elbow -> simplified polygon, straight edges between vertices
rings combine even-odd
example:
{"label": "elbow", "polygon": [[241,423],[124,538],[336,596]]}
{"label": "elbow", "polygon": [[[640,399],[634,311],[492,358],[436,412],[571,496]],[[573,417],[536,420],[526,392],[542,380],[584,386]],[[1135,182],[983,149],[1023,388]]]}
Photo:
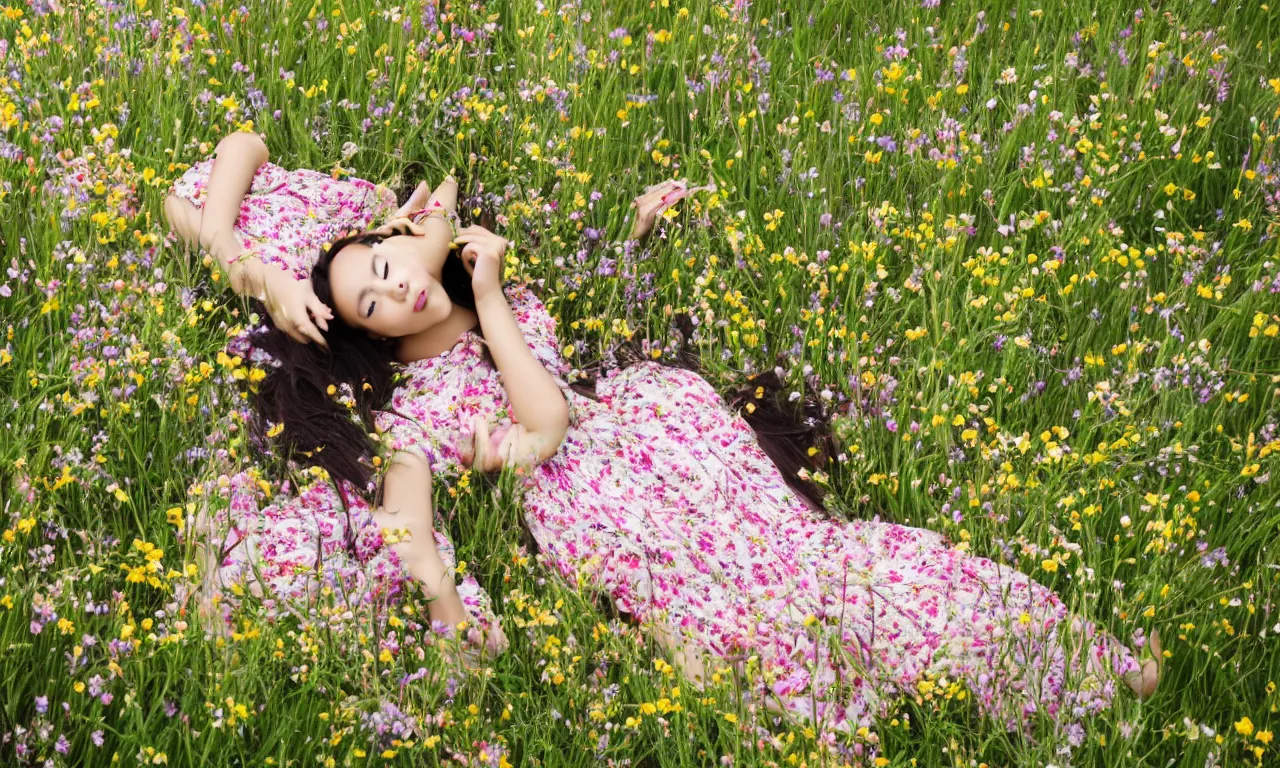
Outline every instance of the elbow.
{"label": "elbow", "polygon": [[234,154],[249,158],[254,162],[255,166],[260,166],[268,161],[269,153],[264,141],[257,134],[245,132],[237,132],[224,137],[217,145],[216,152],[219,157],[229,154]]}
{"label": "elbow", "polygon": [[557,405],[550,424],[539,433],[542,438],[539,442],[538,461],[540,463],[549,459],[557,453],[566,435],[569,422],[568,403],[562,398],[557,400]]}

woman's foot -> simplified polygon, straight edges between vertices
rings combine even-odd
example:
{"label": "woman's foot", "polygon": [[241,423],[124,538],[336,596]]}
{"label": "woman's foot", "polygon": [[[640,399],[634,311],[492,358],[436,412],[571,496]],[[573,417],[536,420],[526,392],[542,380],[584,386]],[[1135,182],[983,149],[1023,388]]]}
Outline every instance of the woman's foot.
{"label": "woman's foot", "polygon": [[1124,675],[1125,682],[1137,696],[1141,700],[1146,700],[1154,694],[1160,681],[1163,660],[1160,639],[1158,630],[1153,630],[1147,645],[1153,657],[1140,661],[1140,669],[1129,672]]}
{"label": "woman's foot", "polygon": [[[1162,651],[1158,630],[1152,632],[1148,644],[1153,658],[1143,660],[1140,653],[1135,654],[1139,659],[1139,669],[1125,673],[1121,678],[1140,700],[1146,700],[1154,694],[1159,682],[1162,666]],[[1096,630],[1095,626],[1084,621],[1078,617],[1073,617],[1070,624],[1070,632],[1077,641],[1076,654],[1072,662],[1079,662],[1079,655],[1082,651],[1087,657],[1089,674],[1100,680],[1111,674],[1102,660],[1093,651],[1092,641]],[[1112,642],[1117,646],[1123,645],[1118,639],[1111,637]]]}

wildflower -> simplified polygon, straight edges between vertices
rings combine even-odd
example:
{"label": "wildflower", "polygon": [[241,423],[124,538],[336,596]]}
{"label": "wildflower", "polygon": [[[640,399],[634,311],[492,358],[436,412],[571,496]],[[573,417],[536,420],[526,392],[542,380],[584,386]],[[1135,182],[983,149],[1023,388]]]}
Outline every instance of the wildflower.
{"label": "wildflower", "polygon": [[1246,716],[1234,723],[1234,728],[1241,736],[1248,737],[1254,733],[1254,726],[1250,718]]}

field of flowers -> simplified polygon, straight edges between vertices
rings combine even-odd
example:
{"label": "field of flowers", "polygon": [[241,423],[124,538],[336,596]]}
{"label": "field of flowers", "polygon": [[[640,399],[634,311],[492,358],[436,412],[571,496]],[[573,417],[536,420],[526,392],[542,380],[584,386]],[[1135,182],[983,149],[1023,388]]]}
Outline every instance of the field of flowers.
{"label": "field of flowers", "polygon": [[[351,765],[1253,765],[1280,752],[1280,558],[1271,543],[1280,530],[1280,239],[1280,8],[1271,3],[960,0],[873,3],[494,1],[249,0],[19,0],[0,6],[0,719],[0,765],[346,766]],[[687,309],[699,319],[697,346],[709,377],[724,388],[777,365],[792,388],[817,390],[836,420],[837,446],[814,471],[840,514],[925,525],[1051,585],[1068,604],[1137,646],[1157,627],[1164,637],[1165,678],[1150,702],[1124,695],[1081,728],[1009,732],[985,719],[955,681],[923,679],[888,718],[849,734],[780,725],[737,696],[728,670],[707,690],[693,689],[635,629],[557,579],[525,548],[507,480],[439,487],[437,501],[467,566],[497,599],[513,647],[479,673],[445,665],[413,599],[384,625],[318,604],[307,622],[246,613],[230,635],[212,634],[177,589],[204,577],[188,533],[195,511],[225,503],[232,489],[271,492],[244,437],[245,388],[263,374],[223,350],[249,314],[205,259],[167,238],[160,205],[171,182],[235,130],[262,132],[275,162],[398,184],[408,163],[421,162],[433,184],[453,167],[468,173],[469,209],[488,209],[517,247],[508,275],[543,282],[570,360],[587,362],[632,333],[649,340],[654,357],[672,354],[671,313]],[[676,176],[718,186],[673,208],[644,248],[619,248],[629,201],[648,184]]]}

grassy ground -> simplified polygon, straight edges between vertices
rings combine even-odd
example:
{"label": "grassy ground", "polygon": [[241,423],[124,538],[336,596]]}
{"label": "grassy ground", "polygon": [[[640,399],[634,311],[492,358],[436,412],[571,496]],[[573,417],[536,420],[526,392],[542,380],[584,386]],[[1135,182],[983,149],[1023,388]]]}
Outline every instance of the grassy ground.
{"label": "grassy ground", "polygon": [[[9,765],[705,765],[1253,764],[1271,759],[1280,695],[1276,484],[1280,366],[1280,59],[1280,9],[1272,3],[973,2],[878,3],[482,2],[380,7],[365,0],[278,0],[247,4],[35,0],[0,8],[0,425],[0,764]],[[177,529],[185,514],[248,476],[237,367],[217,354],[246,311],[199,259],[165,244],[160,204],[169,184],[227,133],[249,126],[265,135],[275,161],[394,183],[410,160],[424,162],[433,183],[455,166],[484,183],[483,199],[520,246],[511,276],[543,281],[575,360],[588,360],[629,332],[666,344],[668,310],[693,310],[702,321],[698,345],[710,377],[726,386],[773,364],[830,395],[841,447],[821,471],[843,513],[925,525],[1049,583],[1069,604],[1128,640],[1159,627],[1168,661],[1159,695],[1143,705],[1124,695],[1080,732],[1060,733],[1047,721],[1013,734],[981,719],[958,686],[924,686],[875,727],[845,737],[775,726],[723,686],[700,693],[684,685],[639,634],[555,581],[519,548],[518,508],[477,483],[440,492],[460,554],[501,603],[513,649],[480,675],[447,670],[427,640],[336,631],[332,622],[243,622],[232,638],[214,640],[173,602],[176,583],[200,577]],[[632,194],[676,174],[720,189],[681,203],[644,254],[590,248],[595,229],[618,235]]]}

